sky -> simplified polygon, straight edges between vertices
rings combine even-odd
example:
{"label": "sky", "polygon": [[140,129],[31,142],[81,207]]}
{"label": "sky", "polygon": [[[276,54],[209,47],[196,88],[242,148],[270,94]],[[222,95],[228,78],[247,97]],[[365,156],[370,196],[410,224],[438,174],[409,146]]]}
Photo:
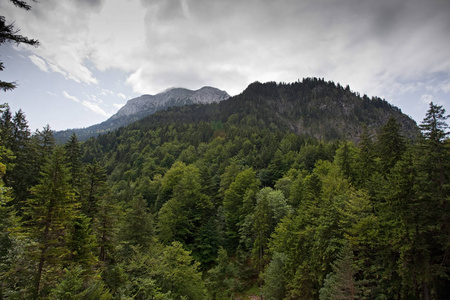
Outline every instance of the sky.
{"label": "sky", "polygon": [[355,92],[383,98],[420,123],[423,119],[431,101],[450,111],[450,0],[180,0],[38,0],[28,12],[15,7],[9,1],[1,0],[0,13],[25,36],[39,40],[40,47],[10,44],[0,45],[0,58],[6,69],[0,73],[0,80],[18,82],[18,88],[8,92],[0,91],[0,103],[8,102],[12,111],[24,110],[32,132],[48,124],[55,130],[86,127],[106,120],[130,99],[143,94],[155,94],[172,87],[182,87],[194,90],[208,85],[227,91],[232,96],[240,93],[251,83],[257,81],[294,82],[306,77],[316,77],[349,86]]}

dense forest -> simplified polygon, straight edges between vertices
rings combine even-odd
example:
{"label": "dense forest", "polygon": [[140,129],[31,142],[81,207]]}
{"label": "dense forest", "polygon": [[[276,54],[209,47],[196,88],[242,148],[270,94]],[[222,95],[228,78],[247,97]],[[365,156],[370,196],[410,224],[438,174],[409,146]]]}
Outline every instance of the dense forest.
{"label": "dense forest", "polygon": [[[365,99],[341,87],[332,90],[350,100],[354,96],[361,100],[355,106],[361,114],[348,114],[341,122],[325,123],[334,98],[319,96],[332,83],[305,81],[291,86],[306,89],[308,84],[314,85],[315,100],[303,106],[288,101],[289,85],[253,84],[243,94],[217,104],[173,108],[156,114],[123,128],[80,143],[75,134],[63,145],[57,144],[50,126],[31,134],[23,111],[12,113],[6,104],[2,106],[0,139],[0,177],[0,299],[233,299],[260,296],[267,299],[450,299],[450,192],[450,145],[444,107],[432,103],[417,131],[400,114],[381,118],[383,124],[368,122],[367,112],[382,115],[380,108],[390,104],[379,99]],[[315,117],[329,128],[320,136],[321,127],[312,122]],[[265,99],[276,99],[283,104],[277,106]],[[311,103],[324,112],[316,115]],[[345,118],[354,118],[347,128]],[[352,105],[341,105],[344,112]],[[293,127],[293,119],[302,121]],[[313,128],[299,132],[300,127]]]}

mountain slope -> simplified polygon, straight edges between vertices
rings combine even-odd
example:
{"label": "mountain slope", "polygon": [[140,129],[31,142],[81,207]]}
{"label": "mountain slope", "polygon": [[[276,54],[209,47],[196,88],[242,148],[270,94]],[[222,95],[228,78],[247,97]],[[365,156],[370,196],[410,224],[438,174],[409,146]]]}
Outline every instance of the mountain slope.
{"label": "mountain slope", "polygon": [[322,79],[312,78],[307,78],[300,82],[285,84],[277,84],[273,82],[263,83],[256,82],[251,84],[240,94],[220,103],[203,106],[193,106],[174,109],[145,118],[131,127],[153,129],[168,124],[176,123],[215,122],[238,124],[244,122],[255,122],[265,126],[274,125],[280,129],[328,141],[340,139],[347,139],[357,142],[363,126],[367,126],[374,134],[392,115],[402,126],[403,134],[410,138],[416,137],[418,130],[417,125],[414,120],[402,113],[400,109],[377,97],[369,98],[350,91],[349,87],[345,88],[332,82],[326,82]]}
{"label": "mountain slope", "polygon": [[[271,162],[277,150],[298,152],[307,145],[345,140],[358,141],[364,126],[372,133],[376,133],[393,116],[401,125],[403,135],[412,138],[416,137],[419,132],[416,123],[398,109],[382,99],[363,97],[337,84],[314,78],[307,78],[302,81],[289,84],[264,83],[254,82],[242,93],[227,100],[206,105],[191,105],[180,107],[172,107],[164,111],[159,111],[125,127],[84,142],[84,161],[98,160],[103,162],[110,174],[115,174],[114,178],[119,179],[130,173],[130,168],[138,168],[137,173],[130,178],[134,180],[143,174],[150,177],[167,169],[178,159],[191,163],[198,155],[207,157],[207,161],[214,161],[221,155],[235,158],[256,169],[277,168],[279,162]],[[308,162],[310,169],[314,166],[314,162],[321,154]],[[220,154],[214,153],[216,145],[220,145]],[[212,152],[208,153],[208,145],[214,145]],[[277,177],[273,175],[266,182],[273,180]]]}
{"label": "mountain slope", "polygon": [[63,142],[68,140],[72,133],[76,133],[79,140],[83,141],[93,136],[117,129],[118,128],[124,126],[141,119],[148,115],[154,114],[156,111],[163,110],[173,106],[181,106],[195,104],[207,104],[219,102],[227,99],[230,97],[227,92],[211,87],[205,87],[194,91],[183,88],[175,88],[169,89],[161,93],[154,95],[144,95],[130,100],[114,115],[104,122],[86,128],[78,129],[72,129],[56,132],[55,136],[58,141]]}

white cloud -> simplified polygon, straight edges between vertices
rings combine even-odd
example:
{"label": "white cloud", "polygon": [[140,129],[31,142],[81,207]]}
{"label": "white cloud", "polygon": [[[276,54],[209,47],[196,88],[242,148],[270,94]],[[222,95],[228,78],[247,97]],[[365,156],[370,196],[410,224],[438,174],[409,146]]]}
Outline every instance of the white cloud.
{"label": "white cloud", "polygon": [[428,94],[423,94],[420,99],[422,103],[428,104],[433,101],[434,97],[432,95]]}
{"label": "white cloud", "polygon": [[126,103],[113,103],[113,106],[117,108],[118,109],[122,108],[125,104]]}
{"label": "white cloud", "polygon": [[49,70],[45,61],[37,56],[35,55],[30,55],[29,57],[32,62],[42,71],[47,72],[49,72]]}
{"label": "white cloud", "polygon": [[100,108],[98,104],[94,103],[84,100],[81,104],[89,109],[94,112],[101,115],[106,117],[110,117],[112,114],[107,113],[101,108]]}
{"label": "white cloud", "polygon": [[127,97],[122,93],[118,93],[117,96],[118,97],[123,99],[127,99]]}
{"label": "white cloud", "polygon": [[82,102],[76,97],[67,93],[66,91],[61,92],[63,93],[64,97],[66,97],[66,98],[78,103]]}
{"label": "white cloud", "polygon": [[85,100],[81,101],[75,96],[71,95],[65,91],[61,92],[63,93],[64,97],[73,101],[79,103],[93,112],[106,117],[110,117],[111,115],[103,110],[98,104],[103,102],[101,100],[96,98],[95,95],[88,96],[88,98],[93,96],[92,100],[97,102],[98,103],[94,103],[90,101]]}

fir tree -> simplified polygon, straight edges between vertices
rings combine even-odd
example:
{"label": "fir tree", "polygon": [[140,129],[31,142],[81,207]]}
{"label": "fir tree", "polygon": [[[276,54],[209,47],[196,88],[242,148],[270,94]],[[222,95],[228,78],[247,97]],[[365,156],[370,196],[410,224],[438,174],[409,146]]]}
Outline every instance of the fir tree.
{"label": "fir tree", "polygon": [[51,156],[44,166],[39,184],[33,187],[31,191],[33,196],[26,204],[23,229],[25,234],[36,243],[28,251],[29,259],[36,262],[37,267],[34,273],[34,286],[32,290],[32,297],[36,299],[44,295],[48,292],[48,288],[55,284],[55,281],[62,272],[62,267],[67,261],[70,256],[69,242],[73,225],[73,222],[77,215],[78,207],[68,181],[68,171],[64,163],[64,151],[60,148],[56,148]]}

